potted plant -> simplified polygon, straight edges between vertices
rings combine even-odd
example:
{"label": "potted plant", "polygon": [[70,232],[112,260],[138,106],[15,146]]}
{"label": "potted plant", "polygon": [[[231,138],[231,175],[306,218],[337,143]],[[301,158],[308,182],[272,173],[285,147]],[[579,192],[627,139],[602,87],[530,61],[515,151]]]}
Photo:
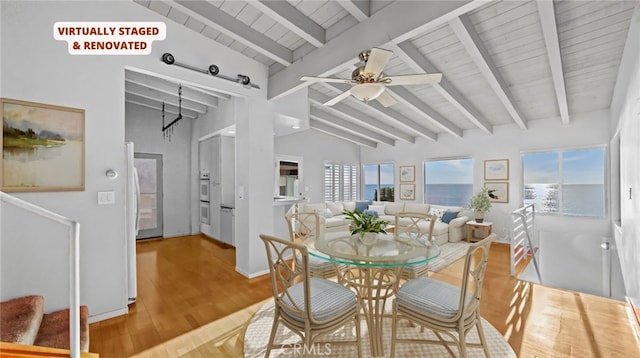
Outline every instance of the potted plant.
{"label": "potted plant", "polygon": [[484,219],[484,214],[489,211],[492,205],[489,195],[491,191],[486,188],[482,188],[481,190],[471,197],[468,208],[474,211],[475,217],[476,222],[482,223]]}
{"label": "potted plant", "polygon": [[381,233],[386,234],[385,228],[389,222],[384,221],[373,214],[365,212],[353,211],[348,211],[346,210],[342,213],[352,221],[351,228],[351,235],[357,235],[360,240],[365,244],[373,244],[377,239],[377,235]]}

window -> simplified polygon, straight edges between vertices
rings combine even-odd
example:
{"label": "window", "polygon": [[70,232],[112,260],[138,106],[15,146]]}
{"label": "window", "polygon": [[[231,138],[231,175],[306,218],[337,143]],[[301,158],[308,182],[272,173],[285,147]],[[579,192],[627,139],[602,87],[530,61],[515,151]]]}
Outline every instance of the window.
{"label": "window", "polygon": [[554,213],[570,216],[605,217],[605,147],[586,149],[544,152],[526,153],[522,154],[523,168],[524,198],[524,205],[535,204],[537,212]]}
{"label": "window", "polygon": [[358,197],[358,166],[354,165],[330,163],[325,163],[324,168],[324,198],[325,202],[342,201],[355,201]]}
{"label": "window", "polygon": [[473,194],[473,174],[474,160],[469,158],[462,158],[460,159],[428,160],[424,164],[424,173],[425,181],[424,194],[424,202],[429,204],[467,207],[470,198]]}
{"label": "window", "polygon": [[381,201],[394,201],[394,163],[383,163],[381,164],[368,164],[364,165],[364,200]]}

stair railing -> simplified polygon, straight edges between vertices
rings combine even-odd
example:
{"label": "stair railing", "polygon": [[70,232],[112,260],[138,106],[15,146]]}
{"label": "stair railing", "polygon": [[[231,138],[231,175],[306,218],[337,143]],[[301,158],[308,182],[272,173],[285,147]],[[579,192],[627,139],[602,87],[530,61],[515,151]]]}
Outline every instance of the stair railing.
{"label": "stair railing", "polygon": [[535,208],[534,204],[530,204],[512,212],[511,219],[511,223],[512,231],[510,256],[511,260],[511,275],[515,277],[515,271],[516,265],[526,257],[530,252],[540,284],[542,280],[536,256],[538,249],[534,244],[532,240],[535,220]]}
{"label": "stair railing", "polygon": [[67,227],[69,231],[69,318],[70,325],[69,327],[70,339],[70,357],[77,358],[81,357],[80,344],[80,320],[79,255],[79,242],[80,224],[63,216],[20,199],[0,191],[0,202],[7,203]]}

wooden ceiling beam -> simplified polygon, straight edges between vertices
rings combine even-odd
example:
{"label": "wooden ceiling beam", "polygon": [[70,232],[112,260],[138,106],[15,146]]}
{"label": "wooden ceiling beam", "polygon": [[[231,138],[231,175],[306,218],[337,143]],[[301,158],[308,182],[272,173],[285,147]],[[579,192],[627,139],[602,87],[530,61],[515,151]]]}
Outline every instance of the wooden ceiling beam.
{"label": "wooden ceiling beam", "polygon": [[[367,103],[357,101],[362,106],[366,106],[384,116],[394,124],[396,124],[409,131],[417,133],[421,136],[433,141],[437,140],[437,134],[431,131],[427,128],[407,118],[402,114],[388,107],[383,107],[378,101],[374,100]],[[348,90],[351,86],[348,85],[323,83],[323,86],[334,90],[338,92],[342,92]]]}
{"label": "wooden ceiling beam", "polygon": [[449,20],[449,24],[469,55],[470,55],[476,65],[489,84],[512,118],[521,129],[527,129],[526,121],[509,88],[492,59],[487,49],[485,48],[481,39],[467,15],[463,15]]}
{"label": "wooden ceiling beam", "polygon": [[326,40],[326,33],[324,28],[316,23],[297,9],[297,8],[282,0],[262,0],[258,1],[249,1],[248,4],[254,7],[291,31],[316,47],[322,47]]}
{"label": "wooden ceiling beam", "polygon": [[[348,117],[353,120],[363,125],[397,139],[405,141],[409,143],[414,143],[416,138],[388,124],[381,120],[369,116],[343,103],[339,103],[332,106],[327,106],[327,110],[336,112]],[[309,88],[308,93],[308,97],[311,102],[320,105],[325,105],[323,104],[332,98],[313,89]]]}
{"label": "wooden ceiling beam", "polygon": [[[176,86],[175,92],[169,92],[146,86],[129,80],[125,80],[125,91],[129,93],[134,93],[143,96],[155,99],[160,102],[170,103],[175,105],[179,105],[179,98]],[[209,107],[182,97],[182,108],[192,110],[201,114],[207,113]]]}
{"label": "wooden ceiling beam", "polygon": [[569,124],[570,121],[567,98],[562,61],[557,28],[553,1],[548,1],[536,1],[544,39],[550,66],[561,119],[563,124]]}
{"label": "wooden ceiling beam", "polygon": [[[482,131],[488,134],[492,134],[493,126],[448,80],[444,75],[439,83],[431,86],[459,111],[471,122]],[[413,44],[408,40],[389,48],[399,57],[412,69],[419,72],[434,73],[441,73]]]}
{"label": "wooden ceiling beam", "polygon": [[339,129],[314,119],[310,119],[310,128],[314,129],[329,135],[345,140],[349,141],[358,145],[365,146],[373,149],[377,148],[377,142],[363,138],[363,137],[353,134],[344,130]]}
{"label": "wooden ceiling beam", "polygon": [[370,15],[370,0],[337,0],[338,4],[340,5],[348,12],[357,20],[361,22],[367,19]]}
{"label": "wooden ceiling beam", "polygon": [[366,128],[327,112],[319,109],[312,106],[310,109],[310,117],[336,127],[352,132],[353,134],[357,134],[374,141],[392,146],[395,146],[395,140],[372,130]]}
{"label": "wooden ceiling beam", "polygon": [[[148,108],[156,110],[162,112],[162,102],[157,100],[153,98],[146,97],[138,94],[127,92],[125,90],[125,100],[126,102],[142,106]],[[179,112],[178,106],[169,103],[165,103],[165,113],[171,115],[169,116],[177,115]],[[196,119],[199,115],[197,112],[183,108],[181,112],[183,116],[192,119]]]}
{"label": "wooden ceiling beam", "polygon": [[294,63],[269,77],[268,86],[268,99],[275,99],[285,96],[310,84],[299,79],[303,76],[328,76],[342,69],[350,68],[357,57],[358,51],[375,47],[381,47],[390,42],[401,42],[418,34],[423,33],[465,13],[486,3],[482,0],[466,1],[397,1],[390,4],[363,21],[357,24],[329,41],[325,45],[310,52]]}
{"label": "wooden ceiling beam", "polygon": [[283,65],[288,66],[293,62],[293,55],[292,51],[240,21],[213,5],[205,1],[174,0],[168,2],[169,5],[217,30],[248,47],[266,56]]}

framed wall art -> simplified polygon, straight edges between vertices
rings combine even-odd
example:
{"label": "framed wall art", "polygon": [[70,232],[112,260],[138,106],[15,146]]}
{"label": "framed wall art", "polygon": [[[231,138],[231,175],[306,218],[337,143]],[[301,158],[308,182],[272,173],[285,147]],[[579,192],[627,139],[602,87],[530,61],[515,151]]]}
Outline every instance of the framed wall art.
{"label": "framed wall art", "polygon": [[509,180],[509,159],[502,159],[498,160],[484,160],[484,180]]}
{"label": "framed wall art", "polygon": [[509,203],[509,182],[485,182],[484,187],[488,189],[489,193],[490,201],[494,203]]}
{"label": "framed wall art", "polygon": [[415,166],[411,165],[409,166],[400,166],[400,181],[403,182],[415,182]]}
{"label": "framed wall art", "polygon": [[51,191],[84,191],[85,173],[85,110],[4,98],[0,98],[3,125],[2,142],[3,157],[0,163],[1,173],[0,182],[2,190],[8,192]]}
{"label": "framed wall art", "polygon": [[415,200],[415,184],[400,184],[400,199],[403,200]]}

